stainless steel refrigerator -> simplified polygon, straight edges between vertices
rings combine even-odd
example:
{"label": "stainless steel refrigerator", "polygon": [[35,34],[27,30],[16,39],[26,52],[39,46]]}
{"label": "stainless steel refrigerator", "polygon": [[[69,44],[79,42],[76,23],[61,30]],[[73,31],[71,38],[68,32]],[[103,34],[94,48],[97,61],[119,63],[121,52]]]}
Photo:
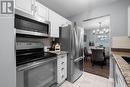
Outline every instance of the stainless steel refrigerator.
{"label": "stainless steel refrigerator", "polygon": [[75,81],[82,75],[83,71],[83,64],[84,52],[83,54],[84,50],[84,42],[83,44],[84,36],[84,29],[80,27],[76,26],[76,24],[73,26],[69,25],[65,27],[60,28],[60,36],[61,50],[69,52],[68,53],[68,59],[66,60],[68,60],[67,64],[68,62],[67,66],[68,64],[67,75],[67,80],[71,82],[74,82]]}

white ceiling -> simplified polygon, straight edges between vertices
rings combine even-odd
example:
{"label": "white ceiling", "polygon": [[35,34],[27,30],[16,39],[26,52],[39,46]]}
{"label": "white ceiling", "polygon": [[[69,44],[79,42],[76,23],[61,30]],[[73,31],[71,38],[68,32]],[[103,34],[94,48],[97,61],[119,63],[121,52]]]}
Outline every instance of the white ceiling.
{"label": "white ceiling", "polygon": [[65,17],[68,18],[66,17],[70,17],[78,14],[85,11],[85,10],[93,8],[100,6],[105,5],[112,3],[116,1],[119,1],[117,0],[37,0],[48,7],[53,10]]}
{"label": "white ceiling", "polygon": [[89,28],[89,30],[92,29],[99,29],[100,24],[98,23],[101,22],[101,27],[104,27],[105,28],[110,26],[110,16],[106,16],[104,17],[103,17],[91,20],[83,22],[83,24],[84,28],[88,30]]}

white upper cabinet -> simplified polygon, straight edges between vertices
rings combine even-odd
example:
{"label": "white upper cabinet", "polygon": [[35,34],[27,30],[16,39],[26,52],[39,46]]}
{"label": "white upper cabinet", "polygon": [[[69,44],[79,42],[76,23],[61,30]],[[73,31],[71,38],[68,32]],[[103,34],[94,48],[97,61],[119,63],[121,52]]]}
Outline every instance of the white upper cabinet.
{"label": "white upper cabinet", "polygon": [[130,5],[128,8],[128,35],[130,38]]}
{"label": "white upper cabinet", "polygon": [[60,15],[53,11],[47,8],[47,7],[40,3],[35,0],[15,0],[15,8],[24,12],[30,14],[36,18],[38,20],[42,22],[43,20],[43,22],[46,21],[50,21],[51,25],[50,23],[50,37],[60,38],[59,37],[59,27],[63,27],[69,25],[67,24],[71,24],[72,23]]}
{"label": "white upper cabinet", "polygon": [[60,15],[53,11],[49,9],[49,21],[51,22],[51,26],[50,35],[52,37],[54,37],[58,38],[59,36],[59,27],[63,27],[69,25],[67,24],[71,24],[71,22]]}
{"label": "white upper cabinet", "polygon": [[48,8],[43,5],[35,0],[16,0],[15,3],[15,8],[24,12],[30,14],[34,16],[39,20],[42,21],[47,21],[48,19]]}
{"label": "white upper cabinet", "polygon": [[60,19],[60,15],[59,15],[55,12],[51,10],[49,10],[49,21],[51,22],[51,26],[50,35],[51,37],[55,37],[58,38],[59,36],[59,28],[61,25],[60,21],[61,21]]}
{"label": "white upper cabinet", "polygon": [[62,22],[63,20],[62,25],[63,26],[67,26],[72,24],[71,21],[67,20],[66,18],[62,17]]}
{"label": "white upper cabinet", "polygon": [[36,8],[35,13],[35,17],[39,19],[39,20],[43,20],[48,21],[48,8],[41,4],[42,3],[36,2],[35,4]]}
{"label": "white upper cabinet", "polygon": [[32,12],[34,5],[34,0],[15,0],[15,8],[24,12],[28,13],[29,14],[33,14],[33,10]]}

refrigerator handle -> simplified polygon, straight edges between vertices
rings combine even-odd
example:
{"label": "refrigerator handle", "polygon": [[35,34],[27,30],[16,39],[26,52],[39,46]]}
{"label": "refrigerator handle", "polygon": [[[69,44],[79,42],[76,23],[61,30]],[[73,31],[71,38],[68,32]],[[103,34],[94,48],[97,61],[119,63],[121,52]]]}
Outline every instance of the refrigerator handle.
{"label": "refrigerator handle", "polygon": [[70,36],[70,48],[72,54],[72,27],[69,29],[71,29]]}
{"label": "refrigerator handle", "polygon": [[76,62],[84,59],[84,57],[80,57],[76,59],[73,61]]}
{"label": "refrigerator handle", "polygon": [[75,50],[74,52],[73,48],[74,46],[73,47],[74,40],[73,42],[74,37],[73,39],[74,35],[74,32],[72,27],[71,26],[71,31],[70,40],[70,44],[71,48],[70,46],[71,50],[71,58],[73,58]]}

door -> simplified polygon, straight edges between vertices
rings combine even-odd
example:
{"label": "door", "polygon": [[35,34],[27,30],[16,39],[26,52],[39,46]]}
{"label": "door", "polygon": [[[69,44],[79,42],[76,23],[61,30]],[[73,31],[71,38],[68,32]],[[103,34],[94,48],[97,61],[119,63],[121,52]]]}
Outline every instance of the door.
{"label": "door", "polygon": [[34,2],[32,1],[34,0],[15,0],[15,8],[24,12],[29,13],[27,14],[32,14],[32,6]]}

